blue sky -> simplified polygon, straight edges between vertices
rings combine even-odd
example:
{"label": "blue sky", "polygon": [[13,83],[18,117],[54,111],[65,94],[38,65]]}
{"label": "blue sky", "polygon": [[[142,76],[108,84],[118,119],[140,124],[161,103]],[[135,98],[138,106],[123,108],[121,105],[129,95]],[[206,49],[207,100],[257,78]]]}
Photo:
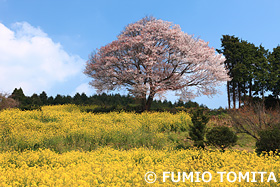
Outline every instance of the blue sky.
{"label": "blue sky", "polygon": [[[222,35],[226,34],[233,35],[258,45],[262,45],[271,51],[275,47],[280,44],[280,0],[239,0],[231,1],[217,0],[213,1],[205,0],[197,0],[167,1],[163,0],[121,1],[106,0],[102,1],[86,0],[44,0],[0,0],[0,91],[11,93],[15,87],[22,87],[26,95],[46,91],[48,95],[67,94],[72,95],[78,92],[84,92],[90,95],[95,93],[94,89],[88,86],[89,79],[82,72],[89,54],[94,50],[103,46],[114,40],[127,24],[134,22],[148,15],[175,23],[180,25],[183,31],[209,42],[210,47],[220,48]],[[223,94],[210,98],[203,96],[195,99],[198,103],[206,105],[211,108],[226,107],[227,103],[225,86],[219,88]],[[168,93],[167,99],[173,101],[177,99],[173,93]]]}

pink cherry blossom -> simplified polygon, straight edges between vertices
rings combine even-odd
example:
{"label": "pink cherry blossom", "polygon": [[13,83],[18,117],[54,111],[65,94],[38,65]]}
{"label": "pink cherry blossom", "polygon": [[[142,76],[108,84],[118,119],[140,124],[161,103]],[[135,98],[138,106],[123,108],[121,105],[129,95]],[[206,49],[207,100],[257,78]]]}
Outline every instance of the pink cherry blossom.
{"label": "pink cherry blossom", "polygon": [[[157,95],[161,96],[167,91],[171,90],[176,92],[182,100],[187,100],[195,97],[201,94],[208,95],[216,94],[216,87],[229,79],[224,64],[225,58],[220,54],[216,54],[215,49],[208,46],[208,43],[191,35],[184,33],[179,26],[172,23],[151,17],[145,17],[139,21],[128,25],[121,33],[116,40],[98,49],[92,54],[87,62],[85,72],[90,77],[94,79],[89,83],[100,92],[107,90],[113,90],[124,87],[132,94],[136,97],[143,98],[145,107],[144,109],[149,110],[153,98]],[[190,87],[195,87],[196,91],[191,90]]]}

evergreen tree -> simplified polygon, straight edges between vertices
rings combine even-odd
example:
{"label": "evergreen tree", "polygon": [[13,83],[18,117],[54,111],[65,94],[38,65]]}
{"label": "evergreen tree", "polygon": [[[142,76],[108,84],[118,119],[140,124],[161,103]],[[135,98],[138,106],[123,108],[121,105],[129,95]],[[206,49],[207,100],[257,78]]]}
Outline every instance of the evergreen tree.
{"label": "evergreen tree", "polygon": [[280,95],[280,46],[277,46],[277,47],[273,49],[272,53],[269,54],[268,57],[270,64],[271,68],[270,70],[270,74],[268,83],[269,85],[269,89],[272,93],[275,99],[276,98]]}
{"label": "evergreen tree", "polygon": [[43,103],[40,98],[37,94],[33,94],[31,97],[32,105],[41,106],[43,105]]}
{"label": "evergreen tree", "polygon": [[195,146],[204,148],[205,147],[204,142],[204,138],[206,130],[206,124],[208,123],[209,119],[209,117],[205,116],[202,109],[199,109],[195,111],[192,116],[192,123],[194,123],[190,126],[190,130],[189,134],[191,138],[194,142],[194,144]]}
{"label": "evergreen tree", "polygon": [[50,105],[54,104],[54,100],[53,96],[49,96],[51,97],[48,97],[47,102],[48,105]]}
{"label": "evergreen tree", "polygon": [[254,95],[261,95],[262,97],[262,99],[263,101],[265,97],[264,94],[269,89],[269,85],[268,85],[270,73],[271,70],[270,65],[268,61],[268,50],[265,50],[263,46],[260,45],[257,50],[256,59],[255,57],[256,61],[255,68],[253,74],[254,79],[254,83],[253,87]]}
{"label": "evergreen tree", "polygon": [[74,104],[78,105],[82,103],[81,95],[78,93],[76,93],[73,98],[73,100]]}
{"label": "evergreen tree", "polygon": [[60,94],[56,94],[58,95],[54,98],[53,104],[56,105],[60,104],[64,104],[63,99],[63,98]]}
{"label": "evergreen tree", "polygon": [[48,99],[47,95],[45,91],[43,91],[39,96],[40,99],[43,105],[47,105],[48,101]]}
{"label": "evergreen tree", "polygon": [[63,98],[63,103],[65,104],[69,104],[73,103],[73,98],[69,95],[65,96]]}
{"label": "evergreen tree", "polygon": [[86,94],[84,93],[82,93],[80,99],[81,97],[81,103],[84,104],[88,104],[88,98]]}
{"label": "evergreen tree", "polygon": [[238,101],[239,107],[240,107],[242,103],[252,100],[253,95],[257,95],[261,94],[264,100],[264,93],[268,90],[267,83],[269,75],[269,71],[270,67],[267,58],[268,54],[268,50],[265,50],[263,46],[256,47],[255,45],[244,40],[240,40],[238,37],[226,35],[223,35],[222,42],[222,49],[217,51],[223,54],[226,58],[225,64],[229,75],[232,79],[227,82],[228,104],[229,108],[231,108],[231,103],[233,103],[233,108],[235,109]]}
{"label": "evergreen tree", "polygon": [[19,88],[18,90],[16,87],[12,93],[11,98],[12,98],[20,103],[19,106],[21,107],[27,105],[27,98],[24,94],[22,88]]}
{"label": "evergreen tree", "polygon": [[228,75],[233,79],[230,81],[227,81],[227,90],[228,100],[228,104],[229,110],[231,107],[231,103],[233,100],[233,108],[237,107],[236,106],[235,101],[236,100],[235,97],[236,96],[235,91],[235,86],[236,84],[234,80],[233,80],[234,75],[234,71],[233,70],[237,63],[237,59],[238,59],[236,55],[238,55],[238,50],[239,42],[240,44],[239,38],[235,37],[236,36],[223,35],[221,40],[222,44],[221,45],[222,49],[219,50],[217,49],[218,52],[221,53],[226,57],[225,66],[228,71]]}

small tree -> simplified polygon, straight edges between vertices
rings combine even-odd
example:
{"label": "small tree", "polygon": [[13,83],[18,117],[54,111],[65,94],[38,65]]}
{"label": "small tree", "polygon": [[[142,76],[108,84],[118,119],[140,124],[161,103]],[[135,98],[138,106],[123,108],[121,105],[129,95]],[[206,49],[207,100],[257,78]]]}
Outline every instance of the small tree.
{"label": "small tree", "polygon": [[206,133],[206,138],[209,144],[221,149],[222,149],[223,153],[227,147],[230,147],[234,145],[237,141],[237,136],[229,127],[223,126],[216,126],[218,127],[213,127],[210,131]]}
{"label": "small tree", "polygon": [[[142,99],[143,110],[149,110],[153,100],[156,95],[162,95],[167,91],[177,91],[177,95],[184,101],[202,94],[207,95],[214,95],[217,91],[215,87],[221,83],[228,80],[228,76],[223,63],[226,59],[220,54],[216,55],[215,50],[209,47],[207,43],[183,32],[179,26],[166,21],[156,19],[152,17],[146,17],[135,23],[130,24],[123,30],[116,40],[101,48],[91,55],[87,63],[84,73],[94,80],[89,83],[100,92],[107,90],[113,90],[124,87],[134,96]],[[197,92],[188,89],[193,86],[197,88]]]}
{"label": "small tree", "polygon": [[209,117],[205,116],[202,109],[199,109],[195,111],[192,116],[192,122],[194,124],[190,126],[190,130],[189,134],[191,138],[194,142],[194,144],[196,147],[200,147],[204,148],[205,147],[204,142],[204,138],[206,130],[206,124],[208,123],[209,119]]}

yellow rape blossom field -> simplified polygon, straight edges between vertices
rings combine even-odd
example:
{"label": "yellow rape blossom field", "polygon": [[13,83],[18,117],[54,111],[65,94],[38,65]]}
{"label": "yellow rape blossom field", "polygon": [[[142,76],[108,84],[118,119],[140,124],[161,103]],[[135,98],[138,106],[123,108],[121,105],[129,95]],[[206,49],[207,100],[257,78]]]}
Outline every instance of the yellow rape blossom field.
{"label": "yellow rape blossom field", "polygon": [[[256,154],[238,151],[229,151],[222,153],[218,151],[188,150],[174,151],[152,150],[140,148],[122,151],[104,147],[90,152],[71,151],[60,154],[49,150],[25,151],[21,153],[12,151],[0,154],[0,185],[23,186],[146,186],[190,186],[194,185],[201,186],[224,186],[232,184],[240,186],[253,186],[257,183],[243,181],[232,183],[227,182],[226,176],[224,176],[224,182],[220,182],[220,176],[214,174],[218,172],[250,172],[259,171],[274,172],[277,179],[280,177],[279,173],[280,163],[279,157],[274,157],[268,156],[259,158]],[[189,180],[173,183],[170,176],[164,183],[162,173],[167,171],[180,172],[208,172],[212,173],[212,179],[209,183],[204,182],[200,179],[201,182],[195,182],[196,178],[192,182]],[[157,180],[152,184],[146,183],[144,176],[148,171],[152,171],[158,175]],[[267,182],[268,174],[265,174],[263,183],[259,182],[258,185],[263,186],[273,186],[278,184],[273,181]],[[260,175],[256,175],[256,180],[261,181]],[[205,176],[205,180],[208,180],[208,176]],[[248,179],[252,181],[252,175]],[[175,179],[179,178],[176,175]]]}
{"label": "yellow rape blossom field", "polygon": [[175,149],[178,139],[174,141],[174,133],[184,136],[192,122],[190,116],[185,113],[172,114],[168,113],[146,113],[140,114],[120,112],[122,113],[95,114],[80,112],[79,108],[73,105],[66,105],[62,106],[46,106],[36,111],[22,111],[15,109],[0,111],[1,150],[0,157],[0,186],[137,186],[279,186],[280,174],[280,158],[276,155],[270,155],[258,156],[254,153],[244,151],[228,150],[223,153],[218,150],[186,149]]}
{"label": "yellow rape blossom field", "polygon": [[173,145],[169,144],[173,132],[183,132],[187,131],[191,122],[190,116],[186,113],[179,113],[174,115],[166,112],[148,113],[137,114],[121,112],[122,113],[113,112],[105,114],[96,114],[81,112],[77,106],[73,105],[62,105],[57,106],[44,106],[41,110],[25,111],[21,111],[17,109],[7,110],[0,112],[0,132],[2,135],[0,141],[0,148],[2,151],[13,150],[22,151],[26,149],[30,149],[35,150],[39,148],[49,148],[57,152],[62,152],[79,149],[79,150],[90,151],[103,146],[110,146],[115,148],[128,149],[138,147],[153,147],[159,149],[166,147],[167,145],[172,147]]}

